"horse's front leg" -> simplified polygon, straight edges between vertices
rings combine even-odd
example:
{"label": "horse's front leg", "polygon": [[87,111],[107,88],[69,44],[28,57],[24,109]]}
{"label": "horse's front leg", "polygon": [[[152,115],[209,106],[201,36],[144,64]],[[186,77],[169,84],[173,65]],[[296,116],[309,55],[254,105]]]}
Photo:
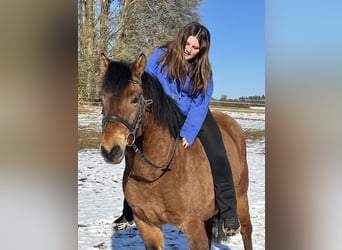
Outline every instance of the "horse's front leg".
{"label": "horse's front leg", "polygon": [[210,229],[210,233],[209,230],[209,225],[211,225],[211,221],[204,222],[197,218],[188,218],[182,223],[181,230],[186,234],[188,241],[190,250],[209,250],[211,247],[211,226]]}
{"label": "horse's front leg", "polygon": [[160,250],[164,249],[164,239],[162,229],[162,227],[146,223],[138,218],[135,217],[134,220],[144,242],[145,248],[149,250]]}

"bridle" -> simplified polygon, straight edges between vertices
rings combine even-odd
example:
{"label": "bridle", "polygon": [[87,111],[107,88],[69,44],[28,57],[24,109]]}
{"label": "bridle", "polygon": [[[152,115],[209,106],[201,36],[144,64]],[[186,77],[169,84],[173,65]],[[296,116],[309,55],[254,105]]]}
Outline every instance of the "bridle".
{"label": "bridle", "polygon": [[[149,160],[135,144],[136,134],[140,125],[142,125],[142,130],[144,130],[145,122],[145,111],[148,106],[153,103],[153,99],[147,99],[149,100],[144,99],[143,95],[139,95],[139,109],[136,115],[132,125],[127,121],[120,117],[115,115],[108,115],[102,119],[102,131],[104,130],[106,123],[111,121],[115,121],[119,122],[125,126],[130,132],[127,137],[127,146],[132,148],[135,152],[151,166],[155,168],[168,168],[171,163],[179,141],[179,136],[175,141],[172,151],[167,162],[160,166],[155,164]],[[134,80],[129,80],[134,84],[141,84]]]}
{"label": "bridle", "polygon": [[127,127],[130,132],[128,136],[127,137],[127,146],[131,146],[134,144],[136,136],[137,131],[141,123],[143,129],[144,129],[145,123],[145,110],[147,106],[153,103],[153,99],[145,100],[142,94],[141,96],[140,94],[138,106],[139,104],[139,109],[136,115],[132,125],[121,117],[115,115],[111,115],[107,116],[102,119],[102,129],[103,131],[106,124],[106,123],[114,120],[119,122]]}

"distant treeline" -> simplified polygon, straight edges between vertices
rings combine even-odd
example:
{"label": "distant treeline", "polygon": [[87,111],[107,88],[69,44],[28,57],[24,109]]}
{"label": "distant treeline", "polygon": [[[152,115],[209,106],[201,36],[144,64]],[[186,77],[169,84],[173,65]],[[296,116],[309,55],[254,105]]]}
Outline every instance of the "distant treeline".
{"label": "distant treeline", "polygon": [[255,96],[241,97],[233,99],[228,99],[227,96],[223,95],[218,99],[214,98],[212,98],[211,103],[212,105],[219,106],[239,107],[248,108],[252,106],[260,107],[264,107],[265,105],[265,95],[257,96],[258,95]]}

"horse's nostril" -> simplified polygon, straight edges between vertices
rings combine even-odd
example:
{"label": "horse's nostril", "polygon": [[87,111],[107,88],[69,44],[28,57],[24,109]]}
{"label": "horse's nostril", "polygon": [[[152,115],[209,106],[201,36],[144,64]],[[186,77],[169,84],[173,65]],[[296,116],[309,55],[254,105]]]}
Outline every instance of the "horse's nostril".
{"label": "horse's nostril", "polygon": [[109,153],[103,145],[101,145],[101,154],[106,158],[108,158],[109,154]]}
{"label": "horse's nostril", "polygon": [[120,146],[118,145],[113,146],[109,152],[102,144],[101,146],[101,152],[102,156],[106,159],[112,159],[121,155],[122,154]]}
{"label": "horse's nostril", "polygon": [[114,157],[118,155],[121,155],[121,151],[120,146],[116,145],[114,146],[113,146],[110,152],[110,155]]}

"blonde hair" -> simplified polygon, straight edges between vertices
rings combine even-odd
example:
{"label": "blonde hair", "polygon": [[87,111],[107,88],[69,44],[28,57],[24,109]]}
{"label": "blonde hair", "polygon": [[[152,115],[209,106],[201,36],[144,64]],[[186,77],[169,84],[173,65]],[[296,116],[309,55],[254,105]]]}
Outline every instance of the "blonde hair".
{"label": "blonde hair", "polygon": [[[209,81],[212,79],[212,69],[209,61],[210,37],[210,33],[206,27],[196,22],[191,22],[182,28],[178,33],[177,37],[172,41],[160,47],[166,47],[167,51],[161,56],[160,61],[162,64],[162,71],[168,66],[168,77],[174,78],[183,85],[187,74],[189,74],[192,88],[192,93],[199,91],[203,94],[207,91]],[[189,36],[193,36],[198,39],[200,47],[199,53],[189,63],[184,56],[184,50]]]}

